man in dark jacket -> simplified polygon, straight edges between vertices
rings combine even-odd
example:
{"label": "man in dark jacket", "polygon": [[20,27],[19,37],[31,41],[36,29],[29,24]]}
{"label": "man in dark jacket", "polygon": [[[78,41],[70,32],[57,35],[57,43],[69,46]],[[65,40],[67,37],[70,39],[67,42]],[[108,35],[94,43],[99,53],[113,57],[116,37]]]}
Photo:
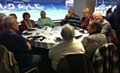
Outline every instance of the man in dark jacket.
{"label": "man in dark jacket", "polygon": [[9,17],[5,17],[2,21],[2,23],[4,27],[6,32],[2,34],[2,36],[0,38],[0,44],[4,45],[8,50],[14,53],[15,58],[19,64],[19,66],[23,68],[24,67],[31,65],[35,63],[39,63],[41,60],[41,56],[39,55],[33,55],[33,53],[31,53],[32,49],[30,43],[25,40],[26,39],[21,36],[15,33],[16,30],[17,32],[18,28],[18,24],[17,20],[13,17],[11,16],[7,16]]}

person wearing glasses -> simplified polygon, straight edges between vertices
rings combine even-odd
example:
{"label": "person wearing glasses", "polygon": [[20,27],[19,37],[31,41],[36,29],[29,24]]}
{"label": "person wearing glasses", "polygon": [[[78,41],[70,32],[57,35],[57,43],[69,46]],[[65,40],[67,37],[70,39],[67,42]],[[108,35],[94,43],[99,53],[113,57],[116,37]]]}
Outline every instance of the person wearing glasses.
{"label": "person wearing glasses", "polygon": [[82,19],[80,23],[80,28],[85,29],[87,29],[87,25],[88,26],[91,19],[93,19],[91,15],[90,16],[90,12],[89,8],[85,8],[83,11],[84,18],[83,16]]}
{"label": "person wearing glasses", "polygon": [[45,11],[41,11],[40,16],[41,14],[41,18],[38,19],[38,24],[37,22],[38,26],[55,26],[54,22],[50,19],[52,18],[46,17],[46,12]]}

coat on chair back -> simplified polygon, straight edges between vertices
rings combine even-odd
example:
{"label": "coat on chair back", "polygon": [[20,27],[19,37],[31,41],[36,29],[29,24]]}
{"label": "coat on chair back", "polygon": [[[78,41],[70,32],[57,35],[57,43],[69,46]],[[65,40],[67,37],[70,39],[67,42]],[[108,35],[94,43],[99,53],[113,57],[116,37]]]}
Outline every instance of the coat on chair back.
{"label": "coat on chair back", "polygon": [[93,60],[93,66],[96,73],[119,73],[119,69],[118,56],[117,50],[116,46],[112,43],[108,43],[106,44],[105,44],[98,48],[95,53]]}
{"label": "coat on chair back", "polygon": [[8,51],[6,47],[2,45],[0,45],[0,73],[19,73],[19,68],[17,63],[14,57],[14,54],[12,52]]}

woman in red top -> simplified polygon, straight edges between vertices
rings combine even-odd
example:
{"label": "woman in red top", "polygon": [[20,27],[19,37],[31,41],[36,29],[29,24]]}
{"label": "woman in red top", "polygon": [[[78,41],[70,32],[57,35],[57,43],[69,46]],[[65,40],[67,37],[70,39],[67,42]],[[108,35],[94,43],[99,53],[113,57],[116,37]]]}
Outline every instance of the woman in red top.
{"label": "woman in red top", "polygon": [[87,29],[87,27],[89,24],[90,19],[92,19],[92,15],[91,17],[89,8],[85,8],[83,11],[84,16],[81,21],[80,23],[80,27],[83,29]]}
{"label": "woman in red top", "polygon": [[34,28],[35,26],[35,22],[32,20],[30,20],[30,14],[26,12],[24,13],[23,14],[23,21],[21,21],[21,27],[22,31],[26,30],[30,28]]}

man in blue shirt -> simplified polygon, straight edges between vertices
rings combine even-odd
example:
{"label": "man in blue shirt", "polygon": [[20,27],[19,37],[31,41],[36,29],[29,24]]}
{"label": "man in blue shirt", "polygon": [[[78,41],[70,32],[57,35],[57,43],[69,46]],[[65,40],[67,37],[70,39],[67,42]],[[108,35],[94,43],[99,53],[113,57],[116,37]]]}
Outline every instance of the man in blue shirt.
{"label": "man in blue shirt", "polygon": [[5,16],[2,22],[5,29],[5,34],[4,32],[0,38],[0,44],[5,45],[3,46],[7,46],[5,47],[10,51],[14,53],[15,58],[19,64],[20,68],[26,67],[35,63],[39,63],[41,60],[41,56],[39,55],[33,55],[33,52],[32,54],[31,49],[32,49],[30,43],[25,40],[22,36],[16,34],[15,32],[20,29],[18,29],[18,24],[17,20],[13,17],[11,16],[7,16],[6,18]]}

